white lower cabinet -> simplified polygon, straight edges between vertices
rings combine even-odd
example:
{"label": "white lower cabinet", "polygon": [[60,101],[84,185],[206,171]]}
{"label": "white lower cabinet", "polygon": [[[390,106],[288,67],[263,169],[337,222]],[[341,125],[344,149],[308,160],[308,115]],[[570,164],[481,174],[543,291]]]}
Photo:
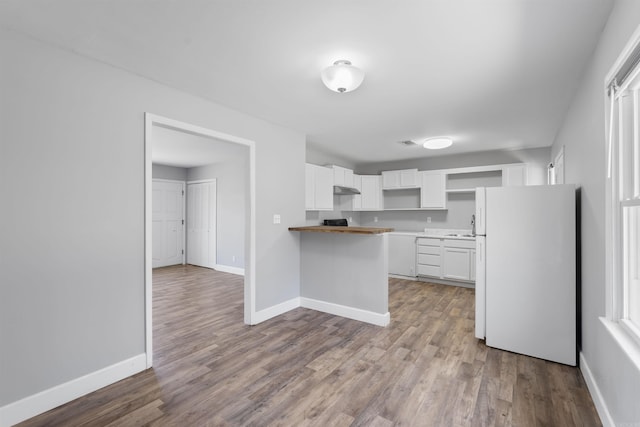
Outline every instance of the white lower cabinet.
{"label": "white lower cabinet", "polygon": [[475,281],[475,241],[471,240],[431,238],[418,238],[416,242],[416,267],[418,275],[443,279],[470,282]]}
{"label": "white lower cabinet", "polygon": [[401,235],[389,234],[388,239],[389,267],[388,265],[389,274],[393,274],[412,277],[416,277],[415,266],[416,237],[412,235]]}
{"label": "white lower cabinet", "polygon": [[416,242],[416,258],[417,274],[421,276],[430,276],[440,278],[442,274],[442,239],[436,238],[418,238]]}
{"label": "white lower cabinet", "polygon": [[443,278],[447,279],[462,280],[469,280],[470,276],[470,262],[469,264],[470,253],[469,249],[455,248],[444,248],[444,261]]}

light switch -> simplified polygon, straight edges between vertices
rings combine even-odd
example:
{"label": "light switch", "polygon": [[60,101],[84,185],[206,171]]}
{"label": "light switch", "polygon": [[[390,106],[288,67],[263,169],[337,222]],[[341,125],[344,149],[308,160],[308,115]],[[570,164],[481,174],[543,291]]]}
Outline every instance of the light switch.
{"label": "light switch", "polygon": [[273,223],[276,224],[280,224],[281,222],[281,216],[278,214],[274,214],[273,219]]}

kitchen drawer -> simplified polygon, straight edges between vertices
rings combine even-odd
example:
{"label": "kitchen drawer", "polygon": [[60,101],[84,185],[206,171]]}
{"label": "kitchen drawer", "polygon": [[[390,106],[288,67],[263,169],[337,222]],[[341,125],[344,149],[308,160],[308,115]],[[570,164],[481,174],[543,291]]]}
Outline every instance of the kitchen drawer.
{"label": "kitchen drawer", "polygon": [[441,248],[438,244],[438,246],[432,246],[418,245],[417,248],[417,253],[419,254],[423,254],[440,255],[441,253]]}
{"label": "kitchen drawer", "polygon": [[437,238],[430,238],[420,237],[416,239],[417,244],[419,245],[440,246],[441,244],[441,239]]}
{"label": "kitchen drawer", "polygon": [[440,266],[426,265],[417,264],[417,274],[420,275],[436,277],[441,277],[441,270]]}
{"label": "kitchen drawer", "polygon": [[439,254],[435,255],[429,254],[418,254],[417,260],[418,264],[425,265],[438,266],[438,268],[441,264],[441,258]]}
{"label": "kitchen drawer", "polygon": [[476,247],[476,243],[475,240],[471,240],[451,239],[445,239],[443,245],[444,247],[459,248],[468,248],[472,249]]}

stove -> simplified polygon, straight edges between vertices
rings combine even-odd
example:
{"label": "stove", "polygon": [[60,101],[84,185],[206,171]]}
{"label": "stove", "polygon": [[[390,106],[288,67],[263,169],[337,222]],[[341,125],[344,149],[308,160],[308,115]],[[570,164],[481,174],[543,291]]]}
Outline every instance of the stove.
{"label": "stove", "polygon": [[326,219],[323,221],[323,225],[326,226],[348,226],[348,222],[346,218],[342,218],[338,219]]}

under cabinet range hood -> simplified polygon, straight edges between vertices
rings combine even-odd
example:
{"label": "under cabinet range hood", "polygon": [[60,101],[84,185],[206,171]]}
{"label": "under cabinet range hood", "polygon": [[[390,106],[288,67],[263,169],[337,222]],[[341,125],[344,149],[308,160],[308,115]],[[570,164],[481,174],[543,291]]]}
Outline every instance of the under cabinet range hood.
{"label": "under cabinet range hood", "polygon": [[333,187],[333,191],[334,195],[354,195],[361,194],[359,190],[355,188],[335,185]]}

